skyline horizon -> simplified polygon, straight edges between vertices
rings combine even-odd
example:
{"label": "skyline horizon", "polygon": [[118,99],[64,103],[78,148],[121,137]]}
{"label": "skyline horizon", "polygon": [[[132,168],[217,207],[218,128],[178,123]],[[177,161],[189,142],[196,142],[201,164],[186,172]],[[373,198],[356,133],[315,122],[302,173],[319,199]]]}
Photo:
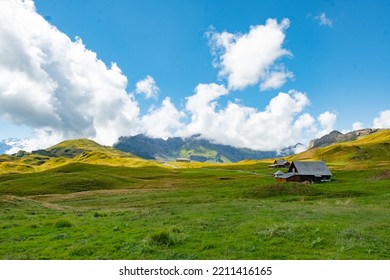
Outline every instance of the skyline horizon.
{"label": "skyline horizon", "polygon": [[[241,149],[246,149],[258,152],[275,152],[279,153],[287,149],[291,149],[295,148],[293,154],[297,154],[308,150],[312,148],[312,144],[316,141],[324,138],[335,132],[345,135],[356,132],[371,130],[369,134],[377,132],[377,131],[390,130],[390,128],[361,128],[354,130],[341,132],[335,129],[324,135],[320,137],[316,138],[310,140],[307,144],[298,142],[294,145],[287,146],[277,150],[256,150],[246,147],[241,147],[226,145],[234,148]],[[120,136],[116,142],[111,145],[104,145],[94,140],[89,138],[67,139],[61,141],[50,146],[39,148],[42,149],[47,149],[67,141],[84,140],[82,139],[90,140],[100,145],[115,148],[114,146],[119,143],[121,138],[131,138],[135,137],[142,136],[146,137],[150,139],[161,139],[165,141],[169,139],[182,138],[180,139],[187,140],[191,138],[196,138],[210,142],[211,144],[224,145],[216,142],[213,142],[212,139],[203,138],[201,134],[196,134],[184,137],[179,136],[175,136],[166,138],[156,137],[151,137],[141,133],[132,136],[128,135]],[[28,152],[32,152],[37,150],[25,151],[18,148],[19,142],[27,139],[7,138],[9,139],[0,139],[0,154],[8,154],[10,155],[15,154],[20,151]],[[363,137],[367,135],[365,135],[357,137]]]}

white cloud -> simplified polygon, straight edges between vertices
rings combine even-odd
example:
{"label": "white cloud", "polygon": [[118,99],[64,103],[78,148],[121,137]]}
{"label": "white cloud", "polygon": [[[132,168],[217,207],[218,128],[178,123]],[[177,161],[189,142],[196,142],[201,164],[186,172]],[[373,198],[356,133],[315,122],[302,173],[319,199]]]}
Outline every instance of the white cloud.
{"label": "white cloud", "polygon": [[284,72],[272,72],[267,75],[266,74],[266,78],[260,85],[260,90],[263,91],[270,89],[275,89],[279,88],[284,84],[286,83],[287,79],[293,79],[294,77],[293,73],[288,71]]}
{"label": "white cloud", "polygon": [[352,125],[352,129],[353,131],[363,129],[364,127],[362,122],[354,122]]}
{"label": "white cloud", "polygon": [[179,130],[183,128],[183,124],[180,120],[186,116],[183,112],[179,112],[171,102],[170,98],[166,97],[162,102],[162,106],[156,109],[152,110],[146,115],[142,117],[142,124],[143,130],[148,136],[158,138],[167,138],[175,134]]}
{"label": "white cloud", "polygon": [[[134,97],[126,92],[127,79],[115,63],[108,67],[99,59],[95,53],[87,49],[79,38],[73,41],[38,15],[31,0],[24,1],[1,1],[0,14],[2,21],[0,31],[0,116],[17,124],[24,124],[37,130],[37,143],[53,144],[59,139],[86,137],[94,139],[104,144],[112,144],[119,136],[133,133],[139,129],[138,117],[139,109]],[[31,147],[37,146],[30,141]],[[52,132],[44,134],[42,130]]]}
{"label": "white cloud", "polygon": [[[113,144],[121,136],[143,133],[153,137],[188,136],[199,133],[217,143],[262,150],[275,150],[301,142],[318,131],[318,124],[314,118],[304,111],[310,102],[306,94],[293,90],[286,93],[281,92],[270,100],[268,105],[262,110],[242,105],[240,100],[229,101],[226,106],[221,106],[217,101],[223,96],[228,95],[229,90],[242,89],[250,85],[258,84],[261,90],[278,88],[293,77],[293,73],[286,70],[282,64],[277,64],[277,60],[291,53],[282,47],[289,22],[286,18],[280,24],[270,18],[265,25],[252,26],[249,33],[241,35],[237,34],[210,32],[210,43],[218,58],[216,63],[220,69],[220,76],[228,78],[228,86],[216,84],[198,84],[192,96],[187,97],[184,112],[176,108],[168,97],[164,99],[160,107],[150,110],[145,116],[140,116],[140,109],[135,97],[136,93],[145,94],[146,98],[156,98],[159,90],[153,78],[149,76],[137,83],[135,93],[126,93],[127,79],[115,63],[109,67],[97,57],[96,53],[86,48],[80,38],[73,41],[46,21],[35,12],[34,4],[31,0],[19,1],[10,0],[0,2],[0,75],[0,116],[15,124],[25,125],[34,129],[36,134],[34,138],[12,143],[14,153],[18,149],[31,150],[46,147],[65,139],[87,137],[107,145]],[[326,112],[317,118],[323,132],[330,130],[336,121],[336,115]],[[386,117],[379,117],[377,123],[382,125]]]}
{"label": "white cloud", "polygon": [[187,98],[186,109],[194,113],[203,112],[204,110],[209,108],[213,110],[215,109],[217,103],[214,101],[221,96],[228,94],[228,90],[224,86],[213,83],[211,84],[199,84],[195,89],[195,94]]}
{"label": "white cloud", "polygon": [[186,98],[186,109],[191,115],[191,122],[188,124],[186,126],[180,134],[184,134],[186,136],[190,136],[199,133],[203,134],[207,132],[207,130],[214,130],[215,118],[216,118],[215,109],[217,105],[216,101],[220,96],[227,95],[229,91],[222,85],[213,84],[199,84],[195,90],[195,94],[191,96]]}
{"label": "white cloud", "polygon": [[315,15],[315,19],[320,23],[318,24],[331,27],[333,27],[333,21],[327,17],[325,13],[323,11],[320,15],[316,16]]}
{"label": "white cloud", "polygon": [[200,133],[206,138],[218,143],[240,147],[248,147],[253,149],[266,150],[273,150],[296,144],[301,138],[303,133],[314,125],[314,119],[307,113],[301,115],[302,111],[310,102],[306,95],[300,92],[292,90],[287,93],[281,92],[269,102],[264,111],[259,111],[254,108],[245,106],[232,102],[228,102],[227,106],[223,108],[218,108],[216,102],[219,97],[227,94],[227,90],[223,86],[214,84],[207,85],[201,84],[195,89],[195,94],[187,99],[186,108],[191,116],[191,121],[179,134],[185,136]]}
{"label": "white cloud", "polygon": [[381,112],[380,112],[378,117],[376,117],[373,121],[373,127],[376,128],[390,128],[390,110],[386,110]]}
{"label": "white cloud", "polygon": [[293,74],[285,70],[283,65],[276,65],[276,61],[285,56],[289,56],[292,54],[282,47],[285,37],[285,31],[289,26],[289,19],[283,19],[279,25],[275,19],[268,19],[265,25],[251,26],[250,31],[246,34],[233,34],[226,32],[218,33],[212,29],[207,33],[213,53],[216,57],[214,62],[214,66],[220,68],[219,75],[221,77],[227,78],[228,82],[228,88],[234,90],[238,89],[241,90],[251,85],[261,82],[261,90],[280,88],[286,82],[287,78],[292,78]]}
{"label": "white cloud", "polygon": [[57,144],[64,139],[62,135],[53,130],[41,128],[42,129],[36,129],[35,132],[36,137],[31,139],[8,139],[4,142],[12,148],[6,151],[7,154],[12,154],[16,153],[20,150],[28,151],[35,150],[53,145],[53,143]]}
{"label": "white cloud", "polygon": [[308,148],[306,145],[298,145],[293,151],[294,154],[296,154],[306,151]]}
{"label": "white cloud", "polygon": [[311,128],[313,127],[315,123],[315,119],[309,114],[307,113],[303,113],[305,114],[300,115],[298,119],[295,121],[294,126],[295,127],[299,130],[306,128]]}
{"label": "white cloud", "polygon": [[137,82],[136,85],[136,91],[134,91],[138,94],[144,94],[146,98],[152,98],[157,99],[158,94],[160,90],[157,86],[155,81],[154,78],[149,75],[145,78],[146,79]]}
{"label": "white cloud", "polygon": [[327,111],[323,113],[319,115],[319,116],[317,119],[322,129],[317,133],[317,137],[321,137],[325,135],[334,130],[334,126],[336,122],[337,116],[337,115],[328,111]]}

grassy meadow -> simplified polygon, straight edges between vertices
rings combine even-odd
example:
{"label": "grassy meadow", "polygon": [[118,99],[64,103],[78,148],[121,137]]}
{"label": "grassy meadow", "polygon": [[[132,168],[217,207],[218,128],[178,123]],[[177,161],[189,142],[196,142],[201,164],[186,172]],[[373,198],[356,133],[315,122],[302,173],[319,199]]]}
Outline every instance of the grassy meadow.
{"label": "grassy meadow", "polygon": [[[390,160],[386,157],[353,161],[349,155],[348,160],[334,160],[328,163],[333,175],[332,182],[312,185],[293,183],[276,183],[271,174],[277,170],[267,168],[270,161],[247,161],[234,164],[205,165],[180,163],[175,169],[158,163],[130,166],[73,161],[39,172],[4,172],[0,177],[0,259],[390,259]],[[324,155],[322,149],[310,153]],[[366,149],[364,145],[360,144],[361,149]]]}

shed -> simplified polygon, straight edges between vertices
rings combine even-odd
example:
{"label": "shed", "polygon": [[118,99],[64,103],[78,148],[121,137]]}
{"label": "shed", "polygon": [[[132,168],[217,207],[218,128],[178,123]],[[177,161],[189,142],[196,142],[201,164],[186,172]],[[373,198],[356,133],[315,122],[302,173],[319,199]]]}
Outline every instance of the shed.
{"label": "shed", "polygon": [[294,181],[295,182],[302,182],[306,181],[313,182],[323,182],[330,181],[332,175],[325,162],[321,161],[293,161],[290,166],[288,172],[280,176],[276,177],[276,180],[280,182]]}
{"label": "shed", "polygon": [[290,162],[287,161],[287,160],[281,159],[283,160],[275,160],[273,164],[269,165],[269,168],[288,168],[290,166]]}
{"label": "shed", "polygon": [[285,174],[285,173],[279,170],[278,171],[274,173],[274,177],[277,178],[275,177],[279,177]]}
{"label": "shed", "polygon": [[177,157],[176,162],[190,162],[192,161],[188,158],[178,158]]}

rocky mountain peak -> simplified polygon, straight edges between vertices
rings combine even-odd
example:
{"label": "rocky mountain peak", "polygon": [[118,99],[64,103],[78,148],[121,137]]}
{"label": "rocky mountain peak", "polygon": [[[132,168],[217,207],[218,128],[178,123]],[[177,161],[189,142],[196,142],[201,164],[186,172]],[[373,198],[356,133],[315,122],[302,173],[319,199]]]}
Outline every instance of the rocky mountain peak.
{"label": "rocky mountain peak", "polygon": [[367,128],[349,132],[344,134],[336,130],[333,131],[328,134],[314,140],[310,141],[309,148],[323,147],[339,142],[351,141],[361,137],[364,136],[368,135],[377,131],[379,130],[377,129],[373,129]]}

